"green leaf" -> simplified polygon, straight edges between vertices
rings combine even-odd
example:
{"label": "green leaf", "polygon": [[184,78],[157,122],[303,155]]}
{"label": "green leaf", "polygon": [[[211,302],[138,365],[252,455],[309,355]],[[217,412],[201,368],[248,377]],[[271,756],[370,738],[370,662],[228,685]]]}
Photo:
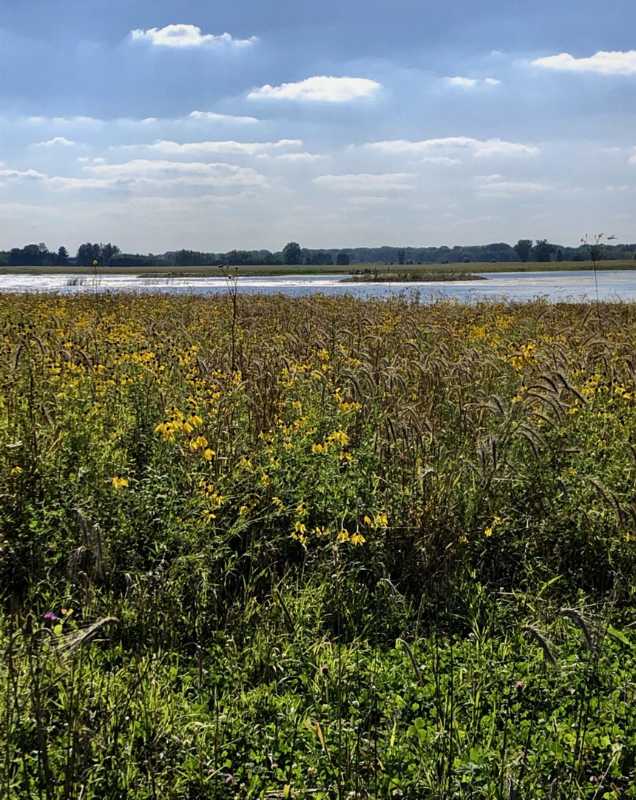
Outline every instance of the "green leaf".
{"label": "green leaf", "polygon": [[612,638],[626,646],[632,650],[636,649],[636,647],[632,641],[621,631],[617,629],[610,625],[607,629],[607,632]]}

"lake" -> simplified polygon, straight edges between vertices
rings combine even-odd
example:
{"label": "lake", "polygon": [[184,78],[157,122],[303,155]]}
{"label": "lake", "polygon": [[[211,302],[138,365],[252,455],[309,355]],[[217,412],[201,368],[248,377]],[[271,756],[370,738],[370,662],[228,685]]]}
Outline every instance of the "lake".
{"label": "lake", "polygon": [[[399,295],[418,296],[423,302],[441,298],[452,298],[466,302],[496,299],[523,301],[541,297],[553,301],[583,301],[597,299],[594,277],[592,271],[562,272],[538,272],[482,273],[485,280],[475,281],[399,283],[371,283],[355,284],[342,282],[346,275],[251,276],[238,279],[238,292],[250,294],[282,294],[294,296],[304,296],[317,293],[332,295],[348,295],[363,298],[387,298]],[[49,275],[14,275],[0,275],[0,292],[54,292],[61,293],[100,292],[129,292],[185,294],[214,294],[226,292],[228,288],[227,279],[219,277],[148,277],[126,274],[94,278],[67,274]],[[632,271],[610,270],[598,272],[598,300],[636,301],[636,269]]]}

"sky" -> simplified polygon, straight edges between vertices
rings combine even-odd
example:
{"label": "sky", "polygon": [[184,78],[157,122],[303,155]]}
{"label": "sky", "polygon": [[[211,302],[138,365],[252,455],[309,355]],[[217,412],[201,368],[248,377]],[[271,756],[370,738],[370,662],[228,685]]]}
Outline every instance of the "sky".
{"label": "sky", "polygon": [[463,245],[531,238],[570,244],[601,232],[625,242],[636,242],[636,9],[634,1],[527,0],[320,0],[232,0],[0,0],[0,249],[43,241],[52,249],[64,244],[72,251],[83,241],[112,241],[128,252],[161,252],[183,248],[220,252],[235,248],[280,250],[291,239],[306,247]]}

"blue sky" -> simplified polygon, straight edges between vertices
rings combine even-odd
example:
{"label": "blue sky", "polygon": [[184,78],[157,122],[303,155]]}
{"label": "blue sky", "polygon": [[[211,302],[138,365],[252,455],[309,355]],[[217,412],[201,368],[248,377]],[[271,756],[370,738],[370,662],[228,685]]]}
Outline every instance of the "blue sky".
{"label": "blue sky", "polygon": [[321,2],[242,0],[225,3],[191,0],[0,0],[0,248],[33,242],[75,247],[84,240],[112,240],[126,250],[159,252],[182,247],[219,251],[235,248],[280,248],[291,238],[308,247],[463,244],[545,237],[568,244],[600,231],[636,241],[636,6],[632,0],[592,1],[451,0],[442,4],[425,0],[325,0]]}

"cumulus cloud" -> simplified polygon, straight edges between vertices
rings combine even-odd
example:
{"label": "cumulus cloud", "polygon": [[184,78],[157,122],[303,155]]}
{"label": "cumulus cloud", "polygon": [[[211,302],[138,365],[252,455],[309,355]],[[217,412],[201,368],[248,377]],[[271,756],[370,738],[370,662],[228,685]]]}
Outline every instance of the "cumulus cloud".
{"label": "cumulus cloud", "polygon": [[225,114],[214,112],[210,112],[195,110],[190,113],[189,118],[193,120],[216,122],[223,124],[229,124],[250,125],[257,124],[261,121],[255,117],[249,116],[238,116]]}
{"label": "cumulus cloud", "polygon": [[502,82],[497,79],[489,77],[485,78],[471,78],[459,76],[454,76],[445,78],[446,83],[450,86],[468,90],[485,86],[492,87],[499,86]]}
{"label": "cumulus cloud", "polygon": [[162,28],[138,29],[131,31],[130,36],[134,42],[142,41],[158,47],[181,48],[216,47],[223,46],[237,48],[249,47],[257,42],[257,38],[253,36],[247,39],[237,39],[227,32],[219,35],[204,34],[200,27],[190,24],[171,24]]}
{"label": "cumulus cloud", "polygon": [[53,138],[46,141],[40,142],[33,145],[34,147],[39,148],[47,149],[60,146],[63,147],[73,147],[77,143],[62,136],[58,136]]}
{"label": "cumulus cloud", "polygon": [[531,62],[533,66],[548,70],[575,73],[595,73],[603,75],[636,75],[636,50],[629,51],[599,51],[594,56],[578,58],[566,52],[546,57],[536,59]]}
{"label": "cumulus cloud", "polygon": [[525,157],[536,156],[541,151],[537,146],[494,139],[481,140],[469,137],[444,137],[417,141],[405,140],[390,140],[367,143],[361,147],[368,150],[389,155],[424,156],[454,154],[467,152],[476,158],[483,158],[499,156],[520,156]]}
{"label": "cumulus cloud", "polygon": [[336,103],[341,103],[363,98],[373,97],[382,88],[380,83],[366,78],[315,76],[298,82],[290,83],[284,83],[278,86],[266,85],[251,91],[248,95],[248,100],[267,100]]}
{"label": "cumulus cloud", "polygon": [[314,178],[313,183],[321,188],[341,192],[382,194],[383,192],[404,191],[412,190],[415,175],[408,173],[393,173],[373,174],[359,173],[357,174],[327,175]]}
{"label": "cumulus cloud", "polygon": [[206,141],[187,143],[182,143],[166,140],[161,140],[152,144],[138,145],[126,145],[117,149],[136,150],[168,156],[193,155],[241,155],[254,156],[298,149],[304,145],[302,140],[285,139],[272,142]]}

